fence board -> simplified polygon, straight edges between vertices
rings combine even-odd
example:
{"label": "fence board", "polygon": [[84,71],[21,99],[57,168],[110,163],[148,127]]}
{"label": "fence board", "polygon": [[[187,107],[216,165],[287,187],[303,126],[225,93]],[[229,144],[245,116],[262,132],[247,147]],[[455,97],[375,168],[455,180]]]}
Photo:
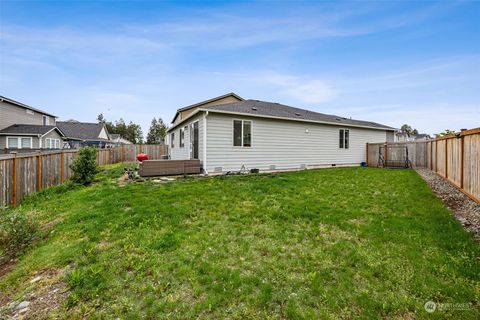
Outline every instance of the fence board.
{"label": "fence board", "polygon": [[[62,150],[58,151],[48,151],[40,153],[16,154],[4,155],[0,160],[0,207],[10,205],[15,205],[20,203],[24,197],[36,191],[52,186],[60,184],[70,178],[72,174],[70,167],[71,164],[77,156],[78,150]],[[136,159],[137,152],[146,152],[151,160],[162,159],[165,149],[163,145],[146,145],[142,146],[132,145],[125,145],[107,149],[99,149],[97,153],[97,163],[101,166],[123,162],[134,162]],[[16,193],[13,189],[13,172],[15,171],[13,167],[14,157],[16,164]]]}

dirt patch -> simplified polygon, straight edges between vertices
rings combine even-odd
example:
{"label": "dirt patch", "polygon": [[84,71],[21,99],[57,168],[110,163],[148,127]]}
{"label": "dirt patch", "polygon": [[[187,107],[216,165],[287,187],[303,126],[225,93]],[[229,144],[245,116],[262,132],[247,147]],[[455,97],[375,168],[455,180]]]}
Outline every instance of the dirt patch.
{"label": "dirt patch", "polygon": [[[58,309],[63,305],[69,294],[66,284],[62,280],[65,270],[44,270],[33,275],[29,280],[25,281],[22,295],[20,299],[13,300],[5,295],[1,296],[0,319],[47,319],[50,313]],[[18,297],[17,292],[14,297]]]}
{"label": "dirt patch", "polygon": [[480,205],[472,200],[460,191],[453,185],[428,169],[418,168],[416,170],[428,184],[432,190],[445,204],[449,208],[453,211],[455,216],[465,229],[473,234],[476,240],[480,242]]}
{"label": "dirt patch", "polygon": [[2,261],[0,258],[0,278],[9,272],[11,271],[16,264],[18,260],[16,258],[12,258],[6,261]]}

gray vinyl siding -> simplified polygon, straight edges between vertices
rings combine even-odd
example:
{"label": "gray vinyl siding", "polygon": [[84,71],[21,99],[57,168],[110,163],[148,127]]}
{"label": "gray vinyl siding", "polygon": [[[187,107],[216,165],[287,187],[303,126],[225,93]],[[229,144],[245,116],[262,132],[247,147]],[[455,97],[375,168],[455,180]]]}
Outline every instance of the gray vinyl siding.
{"label": "gray vinyl siding", "polygon": [[[203,120],[203,114],[194,117],[168,133],[169,135],[168,139],[170,148],[170,156],[172,160],[186,160],[190,159],[190,126],[193,122],[198,121],[199,125],[199,158],[202,163],[203,159],[203,129],[204,125]],[[185,142],[184,147],[180,147],[180,129],[185,127],[186,125],[189,129],[185,131],[184,140]],[[172,133],[174,133],[174,148],[171,148],[170,135]]]}
{"label": "gray vinyl siding", "polygon": [[56,131],[58,130],[54,130],[44,136],[43,138],[42,136],[42,147],[45,148],[46,146],[46,139],[48,138],[55,139],[59,139],[60,141],[60,147],[61,149],[63,145],[63,141],[62,138],[58,132]]}
{"label": "gray vinyl siding", "polygon": [[[309,168],[337,165],[359,165],[366,157],[366,143],[385,142],[387,138],[386,130],[380,130],[359,128],[281,120],[242,116],[222,115],[209,112],[207,126],[207,169],[209,173],[219,172],[220,167],[222,172],[238,170],[244,165],[248,169],[257,168],[261,170],[272,170],[275,165],[275,170],[298,169],[305,167]],[[252,147],[233,147],[233,119],[252,120]],[[339,130],[342,128],[350,130],[350,144],[349,149],[339,149]]]}
{"label": "gray vinyl siding", "polygon": [[[43,125],[43,114],[39,112],[35,111],[30,112],[34,114],[27,113],[26,108],[18,106],[13,105],[4,101],[0,101],[0,130],[10,126],[14,124],[26,124]],[[55,125],[55,117],[47,116],[49,121],[49,125]]]}
{"label": "gray vinyl siding", "polygon": [[[1,137],[0,135],[0,150],[2,149],[6,149],[7,145],[6,140],[7,142],[7,137],[31,137],[32,139],[32,148],[28,150],[30,150],[39,148],[39,138],[36,136],[29,136],[21,135],[23,136],[10,135],[6,136],[2,135]],[[8,152],[9,150],[13,151],[16,149],[7,149],[6,151]]]}

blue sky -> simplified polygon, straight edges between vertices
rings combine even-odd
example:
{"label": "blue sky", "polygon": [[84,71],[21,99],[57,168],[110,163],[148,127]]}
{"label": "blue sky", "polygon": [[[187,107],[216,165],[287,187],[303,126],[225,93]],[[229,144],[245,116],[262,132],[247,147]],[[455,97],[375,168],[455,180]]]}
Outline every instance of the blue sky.
{"label": "blue sky", "polygon": [[160,116],[169,123],[177,108],[232,91],[246,98],[278,102],[321,112],[374,121],[397,127],[407,122],[423,132],[434,133],[447,129],[471,128],[480,126],[480,2],[407,2],[403,1],[349,2],[206,2],[132,2],[90,1],[38,2],[0,1],[0,94],[59,115],[60,119],[73,118],[84,121],[94,121],[100,111],[110,120],[122,118],[140,123],[146,133],[151,118]]}

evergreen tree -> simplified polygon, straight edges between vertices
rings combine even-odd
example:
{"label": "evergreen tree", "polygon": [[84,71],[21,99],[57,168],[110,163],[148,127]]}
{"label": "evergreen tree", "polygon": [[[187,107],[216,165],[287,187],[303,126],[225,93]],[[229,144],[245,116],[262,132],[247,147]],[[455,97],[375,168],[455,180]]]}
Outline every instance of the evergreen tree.
{"label": "evergreen tree", "polygon": [[161,118],[158,118],[158,120],[154,117],[151,122],[151,123],[148,134],[147,135],[147,139],[146,143],[149,144],[158,144],[163,143],[167,132],[167,127]]}

